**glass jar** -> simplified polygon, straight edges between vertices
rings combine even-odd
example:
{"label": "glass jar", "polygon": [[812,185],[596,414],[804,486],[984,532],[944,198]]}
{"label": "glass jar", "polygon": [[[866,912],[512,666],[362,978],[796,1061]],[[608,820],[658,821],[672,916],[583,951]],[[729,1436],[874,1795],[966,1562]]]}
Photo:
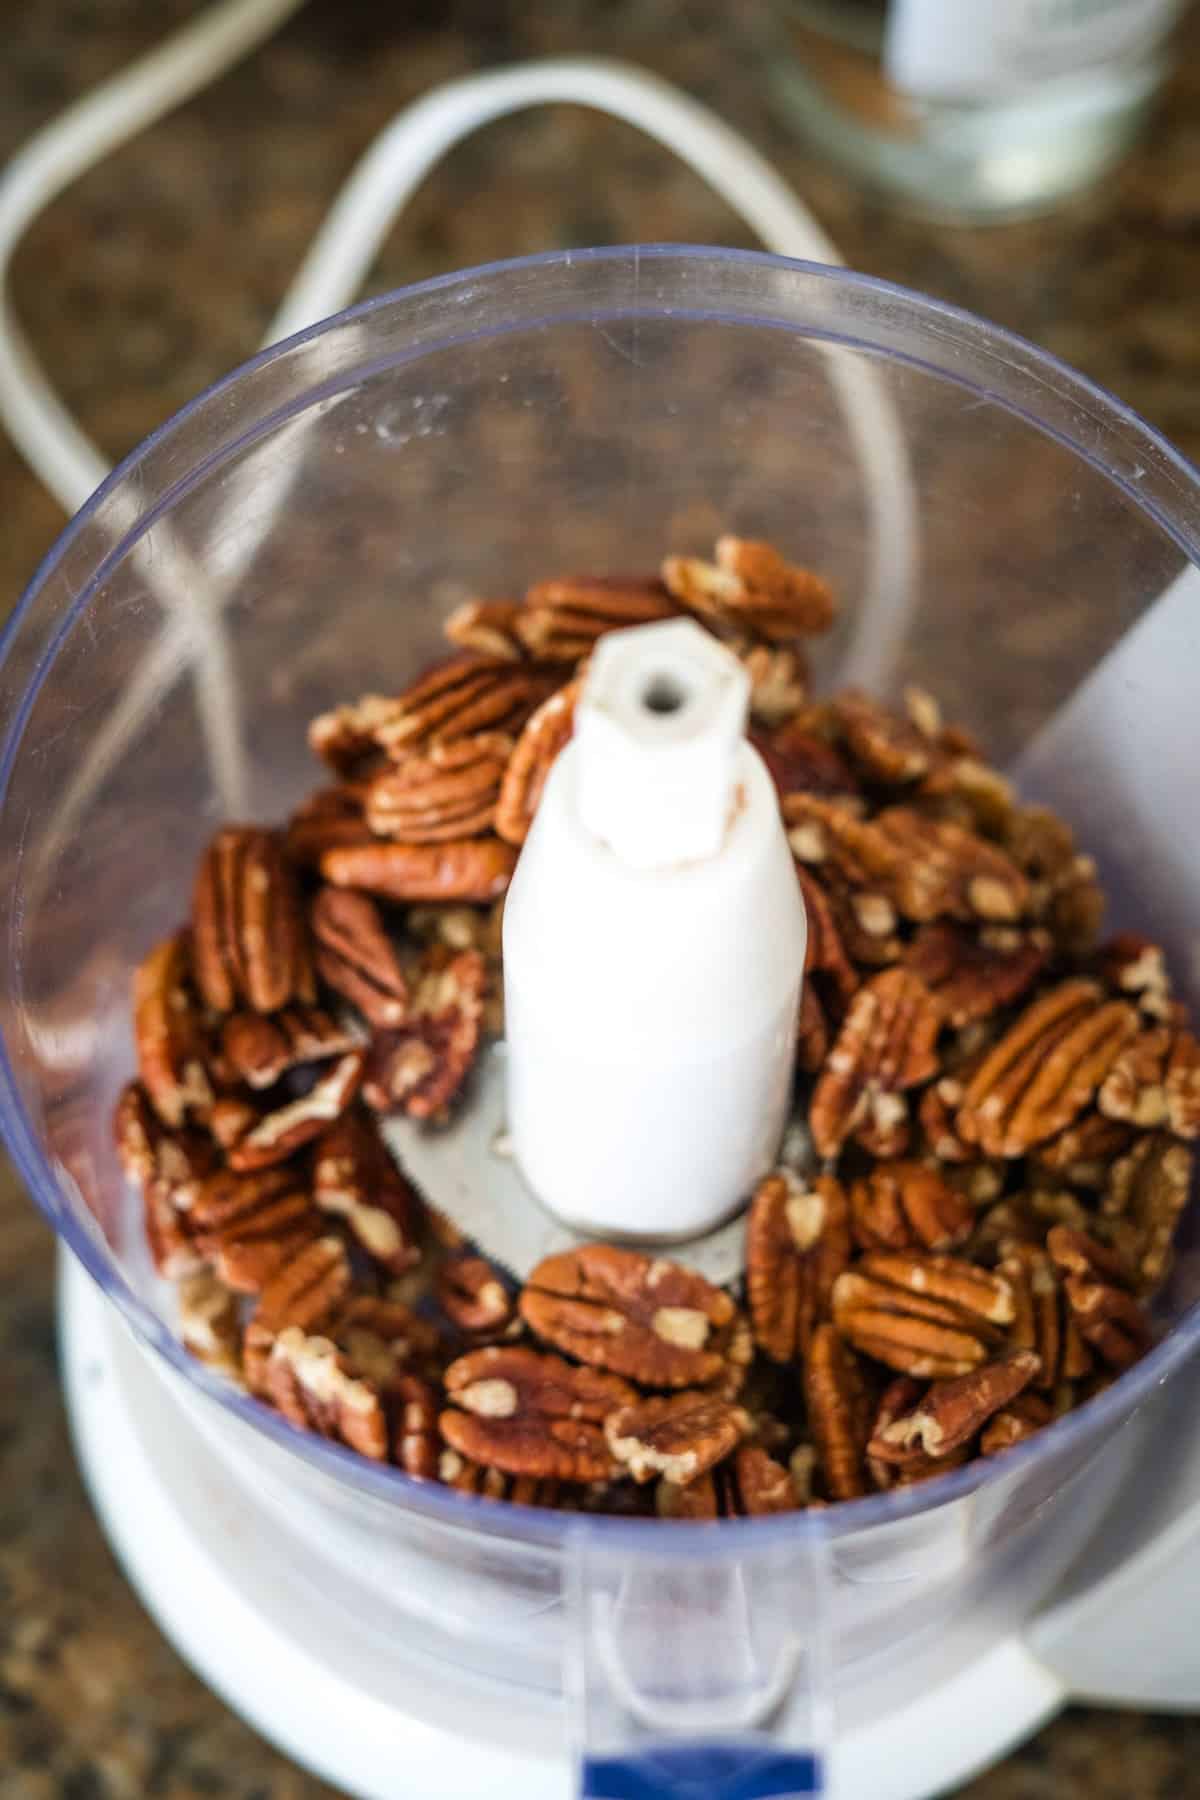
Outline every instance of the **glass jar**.
{"label": "glass jar", "polygon": [[777,0],[781,41],[771,59],[774,76],[785,105],[814,144],[862,178],[926,212],[984,222],[1044,210],[1102,175],[1129,149],[1142,127],[1169,65],[1171,37],[1186,0]]}

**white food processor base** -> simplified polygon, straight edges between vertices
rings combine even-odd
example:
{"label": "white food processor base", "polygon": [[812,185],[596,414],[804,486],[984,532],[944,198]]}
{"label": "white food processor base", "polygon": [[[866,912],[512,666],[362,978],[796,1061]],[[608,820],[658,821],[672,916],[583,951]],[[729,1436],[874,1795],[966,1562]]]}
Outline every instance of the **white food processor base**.
{"label": "white food processor base", "polygon": [[[570,1800],[575,1788],[561,1708],[547,1698],[475,1676],[397,1643],[382,1680],[377,1649],[355,1633],[353,1616],[311,1587],[300,1605],[282,1573],[270,1523],[232,1495],[219,1461],[152,1372],[116,1314],[69,1255],[60,1269],[60,1338],[65,1390],[79,1460],[100,1520],[134,1588],[176,1649],[229,1706],[293,1759],[360,1800],[473,1800],[485,1793],[531,1800]],[[1002,1641],[922,1700],[839,1738],[829,1759],[827,1792],[841,1800],[916,1800],[949,1790],[1037,1729],[1074,1693],[1175,1707],[1200,1705],[1200,1655],[1193,1626],[1200,1600],[1200,1445],[1165,1419],[1154,1435],[1174,1447],[1176,1465],[1162,1482],[1156,1457],[1154,1509],[1147,1482],[1126,1508],[1119,1504],[1057,1602],[1036,1619],[1026,1636]],[[1167,1591],[1154,1578],[1169,1568]]]}

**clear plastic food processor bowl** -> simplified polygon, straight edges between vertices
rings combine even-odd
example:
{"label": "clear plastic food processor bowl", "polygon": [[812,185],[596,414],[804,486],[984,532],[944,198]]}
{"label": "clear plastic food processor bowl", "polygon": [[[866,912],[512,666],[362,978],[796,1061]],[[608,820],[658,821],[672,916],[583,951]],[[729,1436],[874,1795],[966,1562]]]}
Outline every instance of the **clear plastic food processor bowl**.
{"label": "clear plastic food processor bowl", "polygon": [[962,1662],[1027,1617],[1087,1538],[1138,1450],[1137,1408],[1200,1341],[1200,1264],[1192,1226],[1161,1304],[1162,1342],[1111,1390],[997,1462],[976,1462],[931,1484],[806,1514],[707,1526],[575,1517],[473,1501],[300,1434],[190,1360],[172,1336],[170,1294],[155,1280],[110,1140],[113,1100],[133,1066],[129,994],[133,966],[186,912],[196,854],[221,819],[279,820],[319,780],[305,736],[311,715],[361,691],[396,689],[440,651],[439,623],[466,596],[513,594],[548,572],[653,569],[665,548],[706,553],[720,529],[767,538],[829,576],[843,600],[843,622],[818,654],[820,682],[860,681],[889,694],[915,679],[973,728],[1030,795],[1060,805],[1102,867],[1115,925],[1135,925],[1164,940],[1182,992],[1197,1001],[1200,870],[1189,785],[1200,760],[1197,597],[1180,578],[1200,546],[1198,476],[1127,410],[1030,346],[941,304],[841,271],[745,253],[667,248],[552,255],[453,276],[366,304],[269,351],[193,403],[127,459],[73,523],[39,573],[3,639],[3,1130],[37,1203],[122,1315],[227,1470],[231,1503],[270,1509],[295,1582],[338,1592],[383,1659],[399,1641],[532,1695],[570,1690],[589,1750],[603,1758],[673,1732],[707,1738],[773,1728],[800,1749],[820,1743],[831,1694],[842,1722],[867,1705],[903,1705],[933,1648]]}

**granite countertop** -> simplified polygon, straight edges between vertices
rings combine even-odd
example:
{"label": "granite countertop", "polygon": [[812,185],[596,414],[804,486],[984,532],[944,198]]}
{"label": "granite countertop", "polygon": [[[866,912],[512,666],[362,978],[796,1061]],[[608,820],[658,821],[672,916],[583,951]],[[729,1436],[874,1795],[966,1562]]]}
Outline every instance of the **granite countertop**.
{"label": "granite countertop", "polygon": [[[72,409],[109,456],[121,455],[177,406],[252,351],[336,187],[387,116],[430,84],[465,70],[526,55],[597,49],[627,57],[682,83],[751,133],[811,204],[851,264],[984,312],[1041,343],[1125,397],[1193,458],[1200,457],[1200,14],[1188,25],[1182,66],[1141,148],[1100,190],[1040,221],[981,232],[920,222],[864,195],[801,149],[768,105],[751,28],[766,0],[720,6],[709,0],[414,0],[400,8],[365,0],[312,0],[306,12],[247,65],[83,179],[38,222],[15,261],[16,306]],[[6,1165],[0,1173],[0,1800],[212,1795],[221,1800],[319,1800],[334,1792],[286,1763],[204,1689],[172,1652],[125,1583],[96,1526],[74,1467],[55,1376],[52,1240]],[[547,247],[658,238],[748,244],[751,238],[704,186],[627,127],[576,110],[553,109],[507,123],[459,150],[423,188],[371,274],[374,291],[460,266]],[[1072,1708],[999,1767],[958,1791],[967,1800],[1178,1800],[1200,1793],[1200,1720]],[[0,68],[0,155],[6,155],[58,108],[200,8],[188,0],[43,0],[10,16]],[[0,601],[7,610],[62,523],[56,504],[0,441]]]}

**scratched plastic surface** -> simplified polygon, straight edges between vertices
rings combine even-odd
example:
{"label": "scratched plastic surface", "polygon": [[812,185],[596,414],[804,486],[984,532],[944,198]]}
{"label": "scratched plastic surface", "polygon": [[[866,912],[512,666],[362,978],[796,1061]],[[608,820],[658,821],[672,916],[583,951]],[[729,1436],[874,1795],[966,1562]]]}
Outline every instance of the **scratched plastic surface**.
{"label": "scratched plastic surface", "polygon": [[[1179,832],[1200,750],[1195,604],[1153,605],[1196,552],[1200,523],[1196,477],[1147,428],[1046,357],[940,305],[847,274],[734,253],[668,250],[555,256],[468,274],[375,302],[271,352],[196,402],[132,457],[75,522],[37,577],[6,637],[0,662],[4,1131],[37,1202],[118,1307],[227,1465],[232,1492],[276,1513],[301,1579],[337,1588],[387,1652],[398,1634],[523,1692],[572,1692],[575,1737],[596,1770],[696,1740],[754,1741],[759,1769],[779,1769],[763,1742],[800,1759],[821,1749],[830,1697],[844,1722],[899,1706],[947,1662],[961,1667],[1029,1613],[1078,1549],[1138,1449],[1137,1402],[1197,1347],[1200,1268],[1192,1234],[1162,1307],[1162,1344],[1112,1391],[994,1466],[974,1465],[929,1486],[809,1514],[707,1527],[575,1518],[472,1502],[301,1435],[209,1377],[178,1350],[110,1144],[110,1106],[130,1067],[129,974],[148,944],[183,917],[196,853],[220,817],[279,818],[320,778],[304,744],[310,715],[357,692],[399,685],[439,650],[440,620],[467,595],[511,593],[546,572],[652,568],[664,549],[705,551],[720,528],[769,537],[826,572],[844,599],[844,620],[819,655],[819,680],[869,679],[888,692],[919,679],[1036,793],[1072,797],[1113,893],[1115,920],[1162,931],[1184,987],[1195,984],[1196,854]],[[920,561],[912,591],[871,547],[872,513],[840,406],[848,376],[867,379],[896,422],[919,527]]]}

